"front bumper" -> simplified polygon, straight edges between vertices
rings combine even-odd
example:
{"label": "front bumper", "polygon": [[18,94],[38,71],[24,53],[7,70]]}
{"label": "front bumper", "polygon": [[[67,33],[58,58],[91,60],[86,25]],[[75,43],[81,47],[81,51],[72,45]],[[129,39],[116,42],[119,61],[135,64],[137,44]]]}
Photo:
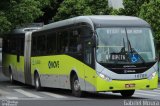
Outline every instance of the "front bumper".
{"label": "front bumper", "polygon": [[[97,82],[96,86],[97,84],[96,88],[97,92],[110,91],[126,90],[141,90],[152,89],[156,89],[158,86],[158,75],[157,75],[152,79],[151,80],[147,79],[133,80],[117,80],[107,81],[99,77],[97,77]],[[135,86],[133,87],[126,87],[126,84],[135,84]]]}

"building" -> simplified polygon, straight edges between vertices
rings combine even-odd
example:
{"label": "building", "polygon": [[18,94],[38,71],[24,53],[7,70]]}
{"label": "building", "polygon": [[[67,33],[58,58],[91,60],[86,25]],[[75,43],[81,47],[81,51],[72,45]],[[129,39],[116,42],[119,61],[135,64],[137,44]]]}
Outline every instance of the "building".
{"label": "building", "polygon": [[113,7],[115,9],[124,8],[123,4],[123,0],[108,0],[108,3],[109,7]]}

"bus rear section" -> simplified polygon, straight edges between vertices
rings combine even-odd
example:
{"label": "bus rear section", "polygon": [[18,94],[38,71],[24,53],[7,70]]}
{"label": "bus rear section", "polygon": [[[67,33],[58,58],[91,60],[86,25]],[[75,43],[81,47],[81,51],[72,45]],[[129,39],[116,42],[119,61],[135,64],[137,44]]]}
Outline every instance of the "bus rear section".
{"label": "bus rear section", "polygon": [[31,32],[39,29],[39,27],[28,27],[30,28],[25,28],[15,29],[13,30],[9,33],[3,36],[3,50],[2,48],[3,54],[2,52],[3,60],[2,62],[3,68],[2,70],[4,75],[10,78],[10,82],[13,83],[15,81],[17,81],[28,84],[31,84],[30,66],[29,60],[30,58],[30,40]]}

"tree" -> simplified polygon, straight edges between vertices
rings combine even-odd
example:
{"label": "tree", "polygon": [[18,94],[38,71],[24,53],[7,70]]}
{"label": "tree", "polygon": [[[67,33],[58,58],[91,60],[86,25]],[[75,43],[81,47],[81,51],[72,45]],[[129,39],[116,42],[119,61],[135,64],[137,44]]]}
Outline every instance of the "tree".
{"label": "tree", "polygon": [[88,14],[92,14],[91,13],[90,7],[89,9],[85,1],[86,0],[64,0],[58,9],[58,11],[54,17],[54,21],[61,20],[68,18],[70,18],[76,16]]}
{"label": "tree", "polygon": [[139,17],[143,18],[145,20],[150,23],[155,33],[155,37],[159,42],[160,44],[160,32],[159,28],[160,24],[159,15],[160,17],[160,10],[159,12],[160,8],[160,0],[152,0],[148,3],[144,3],[141,7]]}
{"label": "tree", "polygon": [[139,16],[140,12],[140,10],[141,6],[145,3],[149,3],[150,0],[123,0],[123,2],[124,8],[122,8],[118,10],[113,9],[111,14],[123,15],[134,16]]}
{"label": "tree", "polygon": [[111,7],[110,9],[108,5],[108,0],[88,0],[87,3],[91,10],[92,14],[97,15],[109,15],[111,11]]}
{"label": "tree", "polygon": [[52,3],[56,1],[54,0],[1,0],[0,5],[1,9],[0,7],[0,25],[1,23],[0,29],[1,27],[0,31],[0,35],[1,34],[5,32],[7,32],[12,29],[17,27],[18,26],[22,26],[26,24],[34,22],[34,20],[43,15],[45,13],[41,10],[44,8],[47,6],[48,6]]}
{"label": "tree", "polygon": [[[58,8],[63,1],[64,0],[48,0],[51,1],[47,4],[49,5],[44,6],[42,9],[43,13],[44,12],[43,16],[41,16],[34,21],[37,22],[44,22],[44,24],[48,24],[48,23],[52,22],[53,15],[54,17],[56,13]],[[44,0],[40,0],[42,1]]]}
{"label": "tree", "polygon": [[0,36],[3,32],[4,33],[9,31],[11,27],[11,23],[8,21],[3,12],[0,11]]}
{"label": "tree", "polygon": [[138,16],[139,14],[139,13],[141,6],[145,3],[147,3],[151,0],[124,0],[124,1],[123,5],[124,3],[125,15],[127,15]]}
{"label": "tree", "polygon": [[12,27],[15,28],[15,27],[24,25],[24,24],[33,22],[34,20],[35,19],[42,15],[43,13],[40,9],[40,2],[39,2],[32,0],[22,0],[19,2],[14,2],[9,5],[11,5],[8,10],[7,12],[6,10],[6,16],[11,23],[12,23]]}
{"label": "tree", "polygon": [[108,6],[108,0],[64,0],[58,9],[58,11],[54,17],[54,19],[53,17],[54,21],[62,20],[65,19],[77,16],[88,15],[93,15],[91,14],[97,15],[101,14],[101,15],[105,14],[109,14],[110,10],[110,8]]}

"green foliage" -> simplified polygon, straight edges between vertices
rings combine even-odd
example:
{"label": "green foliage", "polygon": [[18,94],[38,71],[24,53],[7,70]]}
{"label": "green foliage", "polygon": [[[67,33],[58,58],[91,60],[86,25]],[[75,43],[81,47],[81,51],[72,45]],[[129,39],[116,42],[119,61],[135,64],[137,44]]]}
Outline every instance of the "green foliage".
{"label": "green foliage", "polygon": [[58,7],[58,13],[57,11],[55,18],[54,16],[54,20],[58,21],[56,20],[62,20],[68,18],[69,18],[80,15],[91,14],[91,12],[90,7],[89,9],[85,1],[86,0],[64,0],[62,4],[61,4],[59,9]]}
{"label": "green foliage", "polygon": [[98,15],[109,14],[110,10],[111,10],[108,6],[108,0],[64,0],[64,2],[62,3],[58,9],[58,11],[54,17],[54,19],[53,17],[54,21],[62,20],[65,19],[77,16],[90,15],[95,14],[93,15]]}
{"label": "green foliage", "polygon": [[5,32],[9,31],[10,27],[11,27],[11,23],[8,21],[3,12],[0,11],[0,36],[2,33],[6,33]]}
{"label": "green foliage", "polygon": [[113,15],[125,15],[125,9],[121,8],[119,9],[112,9],[110,14]]}
{"label": "green foliage", "polygon": [[124,3],[123,3],[125,10],[124,12],[126,16],[127,15],[138,16],[139,14],[139,13],[141,6],[145,3],[147,3],[151,0],[124,0]]}
{"label": "green foliage", "polygon": [[159,30],[160,22],[160,18],[159,20],[160,14],[160,10],[159,12],[160,8],[160,0],[153,0],[148,3],[144,3],[141,7],[139,17],[143,18],[145,20],[150,23],[155,33],[155,37],[160,43],[160,28]]}
{"label": "green foliage", "polygon": [[[33,2],[39,3],[39,7],[42,8],[51,4],[51,0],[34,0],[35,1]],[[32,0],[30,0],[32,1],[34,1]]]}
{"label": "green foliage", "polygon": [[111,10],[112,9],[108,7],[108,0],[88,0],[87,3],[91,10],[92,14],[97,15],[109,15]]}
{"label": "green foliage", "polygon": [[145,3],[149,3],[150,0],[123,0],[123,4],[124,8],[121,8],[118,10],[113,9],[111,13],[111,14],[116,15],[114,14],[118,15],[122,15],[135,16],[139,16],[140,12],[140,10],[141,6]]}
{"label": "green foliage", "polygon": [[12,27],[14,28],[14,27],[23,25],[24,24],[33,22],[34,20],[35,19],[42,15],[43,14],[39,7],[40,5],[40,3],[33,0],[21,0],[21,2],[17,3],[13,3],[11,7],[10,6],[9,11],[6,12],[6,16],[7,16],[9,21],[12,23]]}
{"label": "green foliage", "polygon": [[1,0],[0,5],[1,9],[0,7],[0,22],[1,26],[0,27],[0,34],[6,33],[13,28],[17,27],[18,26],[23,26],[25,24],[32,23],[34,20],[43,15],[42,9],[47,6],[50,6],[50,4],[55,2],[56,1],[58,0]]}

